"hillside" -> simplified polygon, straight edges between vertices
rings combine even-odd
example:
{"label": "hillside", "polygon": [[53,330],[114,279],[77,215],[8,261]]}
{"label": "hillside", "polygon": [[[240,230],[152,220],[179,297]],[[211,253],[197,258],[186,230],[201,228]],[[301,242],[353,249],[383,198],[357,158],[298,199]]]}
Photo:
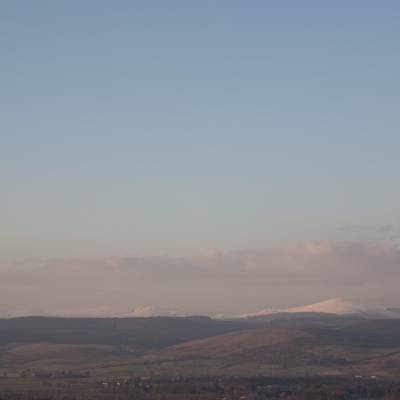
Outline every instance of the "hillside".
{"label": "hillside", "polygon": [[191,340],[222,334],[255,327],[252,323],[213,320],[208,317],[160,317],[138,318],[68,318],[46,317],[23,317],[11,319],[0,319],[0,345],[6,345],[12,343],[33,343],[42,342],[62,344],[80,344],[129,345],[144,349],[161,348]]}
{"label": "hillside", "polygon": [[123,375],[127,373],[142,376],[152,375],[227,376],[238,376],[318,374],[374,375],[395,376],[400,375],[400,320],[372,320],[353,323],[352,317],[344,324],[339,324],[335,327],[322,325],[306,318],[277,320],[266,324],[213,320],[207,317],[104,318],[61,318],[27,317],[0,321],[0,373],[6,374],[10,371],[49,371],[69,369],[87,371],[93,376]]}
{"label": "hillside", "polygon": [[370,319],[395,318],[400,318],[399,312],[395,309],[369,308],[363,305],[344,299],[336,298],[320,302],[303,306],[280,309],[266,309],[256,312],[231,316],[230,319],[243,320],[255,322],[261,322],[270,321],[275,318],[280,317],[285,317],[296,318],[308,316],[311,317],[318,317],[333,318],[338,316],[359,317]]}
{"label": "hillside", "polygon": [[186,357],[217,358],[225,357],[255,349],[262,348],[269,346],[273,346],[283,342],[287,342],[299,337],[306,336],[310,336],[308,332],[293,329],[265,328],[266,329],[247,330],[184,343],[166,349],[164,353],[172,355],[176,357]]}
{"label": "hillside", "polygon": [[357,375],[371,374],[385,376],[393,375],[397,376],[400,372],[400,338],[398,321],[387,321],[379,328],[378,321],[367,322],[356,324],[345,329],[319,328],[306,329],[302,330],[294,329],[271,328],[242,331],[176,345],[160,352],[159,356],[172,356],[176,360],[219,360],[221,367],[228,370],[244,367],[250,368],[256,365],[262,370],[265,366],[275,366],[278,370],[269,372],[275,374],[281,369],[281,373],[293,374],[313,368],[314,373]]}

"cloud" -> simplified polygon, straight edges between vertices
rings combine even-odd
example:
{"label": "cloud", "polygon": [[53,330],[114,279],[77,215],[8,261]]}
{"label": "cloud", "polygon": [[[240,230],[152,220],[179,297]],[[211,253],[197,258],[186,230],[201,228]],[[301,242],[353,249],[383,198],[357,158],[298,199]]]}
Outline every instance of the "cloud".
{"label": "cloud", "polygon": [[388,224],[390,225],[370,225],[350,226],[346,226],[340,229],[341,231],[348,232],[364,233],[369,232],[391,232],[395,231],[393,225]]}
{"label": "cloud", "polygon": [[200,255],[180,258],[162,257],[94,257],[42,260],[38,268],[38,260],[32,260],[32,268],[28,268],[29,260],[24,261],[22,269],[17,266],[0,271],[0,307],[14,310],[31,308],[50,311],[59,308],[122,307],[133,308],[140,304],[146,304],[198,312],[212,313],[222,310],[237,312],[256,310],[260,308],[294,306],[333,297],[353,297],[367,298],[372,296],[384,298],[389,296],[388,301],[397,300],[396,284],[400,283],[400,250],[394,245],[377,245],[371,246],[354,242],[317,242],[311,241],[279,248],[245,250],[226,253],[211,252]]}

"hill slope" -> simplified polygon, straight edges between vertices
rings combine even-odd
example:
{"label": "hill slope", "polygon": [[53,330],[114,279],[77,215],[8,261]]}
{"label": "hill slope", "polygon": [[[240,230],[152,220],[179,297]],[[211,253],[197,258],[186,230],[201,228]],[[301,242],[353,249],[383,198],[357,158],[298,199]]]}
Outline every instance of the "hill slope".
{"label": "hill slope", "polygon": [[177,357],[186,357],[217,358],[229,356],[245,351],[275,345],[283,342],[287,342],[299,337],[311,335],[304,331],[292,329],[266,328],[264,329],[246,330],[198,340],[176,345],[165,350],[164,353],[173,355]]}
{"label": "hill slope", "polygon": [[159,317],[137,318],[68,318],[46,317],[23,317],[11,319],[0,319],[0,345],[6,345],[12,343],[33,343],[42,342],[64,344],[124,344],[142,348],[161,348],[191,340],[218,335],[250,328],[254,328],[254,324],[234,321],[223,321],[213,320],[208,317]]}
{"label": "hill slope", "polygon": [[266,309],[253,313],[242,314],[231,317],[230,319],[244,319],[250,321],[254,321],[271,320],[271,316],[290,314],[293,318],[298,314],[302,317],[308,313],[311,317],[313,315],[317,317],[325,315],[327,317],[336,315],[343,316],[360,316],[364,318],[399,318],[400,314],[394,310],[384,309],[372,309],[345,299],[336,298],[304,306],[281,309],[277,310],[271,309]]}

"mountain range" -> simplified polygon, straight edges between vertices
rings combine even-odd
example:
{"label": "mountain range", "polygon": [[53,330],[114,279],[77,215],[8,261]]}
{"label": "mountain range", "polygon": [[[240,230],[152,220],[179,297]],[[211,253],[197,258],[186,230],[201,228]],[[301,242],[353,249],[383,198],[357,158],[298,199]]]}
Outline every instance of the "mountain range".
{"label": "mountain range", "polygon": [[400,312],[393,308],[389,309],[379,308],[370,308],[346,299],[336,298],[304,306],[280,309],[266,309],[256,312],[231,316],[230,319],[236,319],[255,320],[260,321],[264,317],[268,319],[272,316],[294,315],[299,314],[303,316],[308,313],[310,317],[314,314],[330,314],[342,316],[357,316],[365,318],[400,318]]}
{"label": "mountain range", "polygon": [[[306,317],[329,315],[344,316],[357,316],[368,319],[373,318],[400,318],[400,308],[370,308],[349,300],[339,298],[335,298],[307,305],[280,309],[269,309],[269,308],[254,312],[242,314],[213,314],[208,316],[215,319],[245,320],[249,322],[253,321],[258,322],[270,320],[274,318],[289,316],[294,317],[299,316]],[[188,311],[178,310],[152,306],[137,306],[133,308],[123,307],[108,307],[88,308],[66,309],[55,310],[50,312],[32,311],[1,312],[0,318],[10,318],[28,316],[74,317],[99,318],[111,317],[118,318],[151,317],[161,316],[178,317],[187,317],[195,314]]]}

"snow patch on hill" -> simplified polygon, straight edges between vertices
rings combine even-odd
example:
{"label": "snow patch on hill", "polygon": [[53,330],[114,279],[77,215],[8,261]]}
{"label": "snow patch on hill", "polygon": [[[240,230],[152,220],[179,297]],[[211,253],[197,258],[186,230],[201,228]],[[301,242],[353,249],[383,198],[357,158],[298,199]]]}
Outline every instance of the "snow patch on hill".
{"label": "snow patch on hill", "polygon": [[309,305],[282,309],[265,309],[257,312],[237,315],[233,318],[247,318],[265,315],[269,315],[281,313],[298,313],[302,312],[323,313],[327,313],[341,315],[358,315],[393,318],[399,318],[400,314],[386,309],[372,309],[348,300],[339,298],[335,298]]}
{"label": "snow patch on hill", "polygon": [[124,315],[124,317],[144,317],[165,316],[184,317],[190,315],[189,313],[179,310],[174,310],[157,307],[151,306],[138,306],[131,311]]}
{"label": "snow patch on hill", "polygon": [[370,311],[367,307],[355,303],[351,301],[339,298],[337,298],[328,300],[305,306],[289,308],[280,311],[283,312],[320,312],[337,314],[342,315],[354,314],[365,313],[369,313]]}
{"label": "snow patch on hill", "polygon": [[[326,313],[340,315],[356,315],[367,318],[400,318],[400,308],[387,309],[379,308],[369,308],[349,300],[338,298],[332,299],[308,305],[281,309],[266,309],[256,312],[243,314],[225,313],[216,313],[209,316],[215,319],[249,319],[253,317],[259,317],[283,313]],[[70,317],[105,318],[161,317],[187,317],[195,314],[180,310],[159,307],[147,305],[132,308],[124,307],[107,307],[85,308],[62,309],[51,311],[14,310],[10,311],[0,310],[0,318],[9,318],[31,316]]]}
{"label": "snow patch on hill", "polygon": [[180,317],[189,316],[190,314],[186,312],[178,310],[172,310],[164,308],[151,306],[138,306],[134,308],[112,307],[82,308],[66,309],[55,310],[50,312],[41,311],[23,310],[4,312],[0,313],[0,318],[10,318],[32,316],[63,317],[74,318],[72,317],[91,318],[120,318],[143,317],[154,317],[161,316]]}

